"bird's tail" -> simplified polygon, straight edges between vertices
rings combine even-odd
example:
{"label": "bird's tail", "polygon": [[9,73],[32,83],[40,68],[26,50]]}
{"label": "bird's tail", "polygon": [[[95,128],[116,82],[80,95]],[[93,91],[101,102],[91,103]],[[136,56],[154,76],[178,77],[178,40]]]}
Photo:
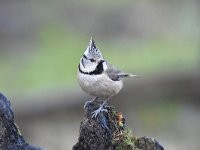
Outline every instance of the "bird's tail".
{"label": "bird's tail", "polygon": [[141,75],[137,75],[126,73],[120,73],[119,76],[120,78],[127,77],[141,77]]}

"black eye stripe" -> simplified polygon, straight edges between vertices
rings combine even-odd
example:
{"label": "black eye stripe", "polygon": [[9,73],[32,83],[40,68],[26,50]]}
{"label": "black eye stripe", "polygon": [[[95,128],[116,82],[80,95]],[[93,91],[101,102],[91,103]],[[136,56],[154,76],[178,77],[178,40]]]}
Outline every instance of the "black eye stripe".
{"label": "black eye stripe", "polygon": [[92,61],[90,62],[94,62],[96,61],[92,58],[88,60]]}
{"label": "black eye stripe", "polygon": [[84,53],[83,57],[86,59],[91,61],[92,62],[96,62],[96,60],[92,58],[88,58]]}
{"label": "black eye stripe", "polygon": [[88,60],[87,56],[84,54],[83,57]]}

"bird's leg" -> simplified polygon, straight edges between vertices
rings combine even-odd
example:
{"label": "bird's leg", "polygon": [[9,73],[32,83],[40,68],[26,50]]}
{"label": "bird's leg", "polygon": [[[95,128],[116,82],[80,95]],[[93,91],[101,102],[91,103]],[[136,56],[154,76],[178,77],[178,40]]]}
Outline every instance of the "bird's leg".
{"label": "bird's leg", "polygon": [[104,107],[104,106],[107,102],[112,96],[110,96],[110,97],[104,100],[103,104],[101,104],[101,105],[98,109],[91,113],[92,114],[92,118],[96,118],[99,113],[102,112],[107,112],[107,109],[102,108]]}
{"label": "bird's leg", "polygon": [[84,105],[84,107],[85,109],[87,105],[94,102],[94,101],[98,99],[98,96],[95,97],[91,100],[90,101],[86,101]]}

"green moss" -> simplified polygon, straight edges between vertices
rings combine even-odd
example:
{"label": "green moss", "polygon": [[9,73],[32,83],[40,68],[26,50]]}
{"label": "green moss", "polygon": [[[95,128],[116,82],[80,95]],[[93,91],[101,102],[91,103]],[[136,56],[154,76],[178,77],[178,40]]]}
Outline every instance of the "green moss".
{"label": "green moss", "polygon": [[132,129],[126,128],[124,130],[119,133],[116,133],[115,137],[114,138],[113,143],[116,147],[117,150],[139,150],[138,147],[137,149],[134,143],[136,139],[137,138],[133,136],[131,130]]}
{"label": "green moss", "polygon": [[135,146],[135,142],[137,139],[132,133],[132,132],[130,128],[126,127],[125,122],[125,120],[122,114],[123,113],[116,112],[112,107],[111,111],[112,117],[111,115],[113,122],[114,120],[114,122],[116,129],[113,136],[113,144],[116,149],[117,150],[140,150]]}

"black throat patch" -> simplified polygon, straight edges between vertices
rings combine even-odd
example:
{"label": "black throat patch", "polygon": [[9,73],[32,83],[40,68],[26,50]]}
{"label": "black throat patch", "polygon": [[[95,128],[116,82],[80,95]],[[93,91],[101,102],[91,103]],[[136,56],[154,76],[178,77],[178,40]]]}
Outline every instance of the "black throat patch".
{"label": "black throat patch", "polygon": [[84,74],[93,75],[97,75],[101,74],[104,70],[103,69],[103,64],[104,60],[101,60],[98,64],[95,70],[90,72],[85,72],[81,70],[80,65],[80,63],[78,67],[80,72]]}

